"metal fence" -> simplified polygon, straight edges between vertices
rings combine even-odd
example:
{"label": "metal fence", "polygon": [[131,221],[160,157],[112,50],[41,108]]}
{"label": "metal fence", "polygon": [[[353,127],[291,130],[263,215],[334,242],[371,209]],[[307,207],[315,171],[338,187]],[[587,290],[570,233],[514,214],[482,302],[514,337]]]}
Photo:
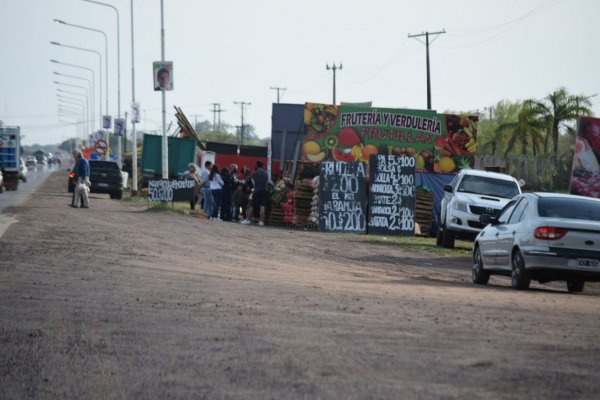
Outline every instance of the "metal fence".
{"label": "metal fence", "polygon": [[525,190],[568,192],[569,184],[571,171],[572,157],[560,157],[555,168],[551,157],[517,156],[519,157],[511,156],[506,157],[498,156],[482,156],[476,157],[475,164],[476,169],[492,170],[509,174],[518,179],[523,179],[525,182]]}

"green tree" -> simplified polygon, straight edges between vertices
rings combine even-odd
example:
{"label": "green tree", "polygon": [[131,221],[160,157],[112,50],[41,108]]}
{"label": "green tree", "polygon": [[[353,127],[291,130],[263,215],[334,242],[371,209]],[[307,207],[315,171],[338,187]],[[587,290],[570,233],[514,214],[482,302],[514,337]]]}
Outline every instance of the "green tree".
{"label": "green tree", "polygon": [[516,120],[503,122],[498,127],[498,134],[505,137],[506,143],[504,154],[506,156],[516,148],[517,144],[520,144],[520,151],[522,155],[527,155],[530,147],[534,156],[538,155],[543,145],[547,122],[542,108],[535,101],[527,100],[518,104],[519,110],[516,117]]}
{"label": "green tree", "polygon": [[559,142],[559,138],[561,131],[566,129],[565,123],[576,121],[579,116],[584,115],[591,115],[591,103],[588,97],[580,95],[570,95],[564,87],[558,89],[551,93],[541,102],[536,102],[537,106],[542,109],[548,124],[549,134],[545,137],[544,147],[546,154],[548,147],[550,137],[553,145],[552,154],[553,164],[556,166],[558,157]]}
{"label": "green tree", "polygon": [[521,104],[511,102],[507,100],[502,100],[489,110],[489,117],[485,118],[487,115],[479,122],[478,137],[478,152],[481,154],[496,156],[499,150],[504,148],[507,141],[505,130],[498,130],[499,126],[504,125],[508,123],[517,121],[518,114],[521,108]]}

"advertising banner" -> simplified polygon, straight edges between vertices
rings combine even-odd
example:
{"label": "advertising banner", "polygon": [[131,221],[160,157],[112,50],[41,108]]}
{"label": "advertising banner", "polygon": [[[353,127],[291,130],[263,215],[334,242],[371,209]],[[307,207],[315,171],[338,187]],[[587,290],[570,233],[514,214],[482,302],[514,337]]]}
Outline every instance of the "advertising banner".
{"label": "advertising banner", "polygon": [[345,105],[337,106],[313,103],[306,103],[304,114],[305,133],[301,160],[305,162],[318,163],[325,160],[352,162],[369,162],[370,155],[404,155],[414,157],[417,171],[451,173],[463,168],[473,166],[476,152],[477,117],[440,114],[430,110],[387,109]]}
{"label": "advertising banner", "polygon": [[173,62],[171,61],[159,62],[161,61],[153,62],[153,66],[154,88],[155,91],[169,91],[173,90]]}
{"label": "advertising banner", "polygon": [[570,193],[589,197],[600,198],[600,119],[588,117],[580,117],[578,125],[578,135],[576,141],[572,169],[570,187]]}

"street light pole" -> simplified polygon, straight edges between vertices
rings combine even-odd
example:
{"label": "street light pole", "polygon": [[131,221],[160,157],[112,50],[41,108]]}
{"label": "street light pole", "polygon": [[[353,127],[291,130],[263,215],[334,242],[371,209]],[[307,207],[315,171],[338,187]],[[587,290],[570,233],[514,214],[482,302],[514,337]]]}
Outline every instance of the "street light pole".
{"label": "street light pole", "polygon": [[[108,106],[108,96],[109,98],[108,83],[109,80],[108,75],[108,41],[107,36],[105,32],[101,30],[80,25],[69,23],[58,19],[54,19],[54,22],[65,25],[95,32],[100,33],[104,36],[105,42],[105,55],[106,77],[106,115],[109,115]],[[106,150],[105,159],[108,160],[110,159],[110,142],[109,138],[110,132],[107,128],[106,133],[106,140],[108,145]]]}
{"label": "street light pole", "polygon": [[[168,163],[168,141],[166,129],[166,91],[164,88],[161,90],[162,100],[162,134],[163,138],[162,143],[162,178],[167,180],[169,176]],[[161,60],[164,64],[165,58],[165,43],[164,20],[164,0],[160,0],[161,14]]]}
{"label": "street light pole", "polygon": [[[68,45],[53,41],[51,41],[50,44],[62,47],[89,52],[91,52],[97,54],[99,59],[99,69],[100,73],[99,74],[100,78],[99,82],[100,89],[102,85],[102,58],[101,53],[97,51],[92,49]],[[106,104],[106,108],[108,111],[108,92],[105,94],[107,95]],[[102,120],[102,116],[100,116],[100,120]],[[106,78],[108,81],[108,76]],[[107,88],[108,90],[108,86],[107,84]],[[100,94],[101,92],[101,88],[100,90]]]}
{"label": "street light pole", "polygon": [[94,103],[95,93],[95,88],[92,84],[92,82],[88,79],[83,77],[66,74],[58,73],[60,72],[53,71],[53,74],[64,77],[81,80],[87,81],[90,91],[91,95],[90,97],[91,99],[90,104],[91,102],[90,120],[92,128],[93,130],[93,111],[95,107]]}
{"label": "street light pole", "polygon": [[61,92],[67,93],[80,96],[84,96],[86,101],[86,104],[88,128],[90,129],[90,134],[92,130],[89,119],[89,96],[88,89],[83,86],[69,84],[57,81],[52,82],[56,84],[75,88],[82,89],[87,93],[84,95],[81,93],[66,91],[62,90],[58,88],[57,90]]}
{"label": "street light pole", "polygon": [[[132,154],[132,195],[136,195],[138,190],[137,185],[137,142],[136,123],[136,119],[137,115],[132,115],[132,139],[133,143]],[[135,107],[135,72],[134,63],[135,59],[134,54],[134,15],[133,0],[130,0],[131,28],[131,41],[132,75],[132,106]],[[139,110],[136,111],[139,113]]]}
{"label": "street light pole", "polygon": [[[62,65],[68,66],[76,68],[88,70],[92,73],[92,80],[95,89],[95,72],[93,69],[86,67],[74,64],[67,63],[55,60],[56,59],[51,59],[50,61],[57,64]],[[100,77],[99,86],[99,116],[98,123],[102,129],[102,89],[101,76]],[[95,105],[95,96],[93,102]],[[100,75],[101,75],[101,68],[100,70]],[[95,109],[94,105],[92,108]]]}
{"label": "street light pole", "polygon": [[[118,9],[113,5],[93,0],[82,0],[84,1],[95,4],[112,8],[115,11],[117,19],[117,108],[117,118],[121,119],[121,94],[120,71],[120,19]],[[121,146],[122,138],[119,138],[118,143],[118,161],[120,168],[122,165],[122,161]]]}
{"label": "street light pole", "polygon": [[339,67],[334,63],[333,62],[333,66],[330,68],[328,64],[326,64],[326,69],[329,70],[333,70],[333,105],[336,105],[336,71],[337,69],[341,70],[343,69],[343,65],[340,63]]}

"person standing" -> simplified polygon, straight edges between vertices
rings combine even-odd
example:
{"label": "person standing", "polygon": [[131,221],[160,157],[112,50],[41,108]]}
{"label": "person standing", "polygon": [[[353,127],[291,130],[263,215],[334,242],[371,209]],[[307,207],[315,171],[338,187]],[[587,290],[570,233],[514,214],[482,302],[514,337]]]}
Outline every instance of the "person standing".
{"label": "person standing", "polygon": [[223,181],[222,191],[221,206],[221,219],[224,221],[232,221],[232,212],[233,184],[233,180],[232,176],[230,172],[226,167],[221,170],[221,177]]}
{"label": "person standing", "polygon": [[204,203],[203,205],[203,209],[209,219],[212,213],[212,202],[213,202],[211,189],[210,188],[210,182],[209,178],[212,165],[212,161],[205,161],[204,166],[200,172],[200,179],[202,183],[201,189],[203,194],[203,199]]}
{"label": "person standing", "polygon": [[186,179],[194,181],[194,192],[193,197],[190,201],[190,209],[195,211],[195,206],[197,203],[200,192],[201,186],[201,180],[199,175],[197,172],[196,166],[194,163],[190,163],[188,167],[189,169]]}
{"label": "person standing", "polygon": [[80,197],[83,201],[82,208],[89,208],[88,190],[87,186],[89,183],[89,176],[90,172],[89,163],[83,156],[83,154],[81,151],[77,151],[76,156],[76,162],[75,166],[76,180],[74,190],[73,202],[70,206],[74,208],[78,208],[78,204]]}
{"label": "person standing", "polygon": [[240,184],[238,177],[238,168],[237,164],[233,163],[230,166],[230,175],[232,179],[232,185],[230,194],[230,198],[231,210],[230,212],[233,219],[237,222],[239,222],[239,218],[240,208],[236,207],[234,199],[234,194]]}
{"label": "person standing", "polygon": [[[267,195],[268,174],[263,168],[263,164],[261,160],[256,161],[256,169],[252,175],[253,190],[252,195],[252,211],[254,214],[254,218],[258,214],[259,221],[258,226],[264,226],[265,207],[265,203]],[[241,221],[245,224],[249,224],[251,222],[246,220],[247,222]]]}
{"label": "person standing", "polygon": [[224,183],[220,175],[218,165],[214,164],[209,175],[210,187],[213,202],[212,207],[212,213],[210,216],[210,220],[217,220],[222,221],[219,217],[219,212],[222,194],[222,188]]}

